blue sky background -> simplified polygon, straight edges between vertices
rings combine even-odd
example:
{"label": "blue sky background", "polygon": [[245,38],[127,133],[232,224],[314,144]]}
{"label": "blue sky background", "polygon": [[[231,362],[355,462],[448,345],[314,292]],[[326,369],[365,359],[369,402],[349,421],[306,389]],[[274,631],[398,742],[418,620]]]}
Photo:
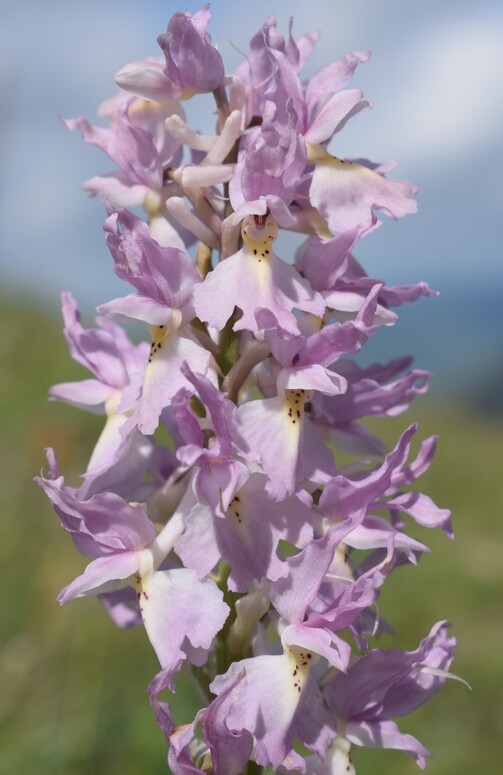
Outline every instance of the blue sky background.
{"label": "blue sky background", "polygon": [[[210,33],[217,40],[229,72],[242,60],[230,41],[241,51],[269,14],[277,15],[279,28],[286,34],[288,14],[294,14],[296,34],[320,28],[322,37],[304,75],[308,76],[348,51],[371,48],[374,57],[358,69],[351,84],[362,89],[375,106],[352,120],[331,146],[338,155],[364,156],[375,161],[399,160],[397,175],[415,182],[421,189],[418,214],[395,223],[386,219],[382,228],[363,243],[356,253],[368,271],[391,282],[427,281],[443,293],[438,299],[426,299],[404,311],[394,331],[383,331],[372,353],[390,357],[412,350],[419,366],[437,371],[439,388],[460,393],[491,379],[501,361],[503,318],[500,295],[503,276],[501,225],[503,201],[501,178],[503,38],[503,2],[490,0],[318,0],[285,4],[278,1],[245,3],[214,0]],[[85,4],[63,0],[19,0],[3,7],[0,34],[0,91],[3,99],[0,117],[0,232],[1,280],[3,293],[19,293],[57,310],[60,287],[72,290],[87,313],[97,304],[125,292],[125,286],[115,277],[102,235],[102,203],[88,199],[79,188],[82,180],[113,168],[104,155],[81,142],[76,133],[68,133],[56,117],[84,115],[93,121],[98,103],[115,92],[113,74],[127,62],[158,52],[156,39],[175,10],[196,10],[200,3],[176,3],[157,0],[86,0]],[[200,98],[189,111],[195,126],[204,130],[214,123],[207,118],[208,99]]]}

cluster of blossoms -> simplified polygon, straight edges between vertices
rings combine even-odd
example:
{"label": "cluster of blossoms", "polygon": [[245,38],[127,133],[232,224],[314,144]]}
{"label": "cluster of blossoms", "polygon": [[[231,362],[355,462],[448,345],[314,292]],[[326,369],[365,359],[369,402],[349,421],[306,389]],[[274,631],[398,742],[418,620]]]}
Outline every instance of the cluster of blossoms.
{"label": "cluster of blossoms", "polygon": [[[416,210],[413,184],[386,176],[392,166],[338,158],[328,153],[327,144],[352,116],[370,105],[359,90],[346,87],[357,65],[368,60],[369,52],[350,53],[303,82],[298,75],[316,44],[317,34],[283,38],[271,17],[254,37],[246,60],[229,76],[206,30],[211,13],[206,5],[196,13],[176,13],[158,40],[163,56],[129,64],[115,76],[121,91],[99,108],[109,126],[92,126],[83,117],[64,122],[109,155],[118,169],[85,182],[84,189],[102,198],[108,214],[103,228],[117,275],[134,287],[133,293],[100,305],[96,328],[84,329],[74,299],[63,292],[64,331],[72,357],[91,372],[90,379],[53,386],[50,397],[107,417],[79,488],[66,486],[53,451],[48,451],[49,473],[38,480],[79,551],[91,558],[86,570],[59,593],[60,604],[84,595],[97,595],[119,627],[143,626],[162,668],[147,687],[152,707],[167,740],[169,766],[175,775],[198,773],[227,775],[271,769],[325,775],[352,773],[351,745],[403,749],[422,767],[429,752],[412,736],[401,733],[392,718],[407,714],[429,699],[447,678],[455,643],[443,621],[436,624],[415,651],[372,649],[369,639],[384,627],[375,608],[383,584],[398,564],[415,562],[428,546],[406,535],[406,518],[452,536],[449,512],[409,487],[431,465],[436,437],[423,440],[414,459],[409,460],[416,424],[406,429],[390,452],[360,421],[363,417],[396,415],[427,389],[428,373],[411,369],[408,357],[363,368],[350,359],[380,327],[395,323],[394,307],[433,293],[425,283],[392,287],[367,275],[351,253],[357,242],[380,226],[375,211],[396,219]],[[159,697],[183,666],[191,671],[205,700],[192,723],[176,726],[169,703]],[[205,136],[187,126],[182,102],[203,92],[215,95],[217,130]],[[292,262],[274,251],[279,229],[306,235]],[[119,322],[144,321],[152,341],[133,344]],[[143,206],[146,219],[131,212]]]}

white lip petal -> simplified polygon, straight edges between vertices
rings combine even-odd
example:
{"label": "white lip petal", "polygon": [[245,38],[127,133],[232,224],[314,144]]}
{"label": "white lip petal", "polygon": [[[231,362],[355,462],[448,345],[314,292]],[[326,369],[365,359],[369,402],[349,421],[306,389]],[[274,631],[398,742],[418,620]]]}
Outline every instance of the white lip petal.
{"label": "white lip petal", "polygon": [[211,579],[198,580],[195,573],[191,570],[181,568],[169,571],[158,571],[142,576],[137,586],[141,613],[147,633],[163,668],[170,666],[181,658],[185,658],[182,647],[184,640],[188,639],[194,648],[209,649],[216,634],[223,626],[229,610],[227,604],[223,602],[223,594]]}

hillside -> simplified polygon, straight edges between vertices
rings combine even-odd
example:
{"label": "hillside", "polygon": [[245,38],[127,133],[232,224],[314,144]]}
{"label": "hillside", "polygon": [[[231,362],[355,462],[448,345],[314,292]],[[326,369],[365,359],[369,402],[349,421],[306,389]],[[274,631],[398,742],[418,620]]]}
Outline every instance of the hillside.
{"label": "hillside", "polygon": [[[85,567],[40,491],[31,481],[44,463],[43,447],[54,445],[70,483],[85,464],[100,425],[100,419],[45,400],[50,384],[84,377],[84,371],[69,360],[58,321],[49,319],[35,309],[24,311],[5,301],[0,307],[2,369],[0,381],[0,404],[2,435],[0,554],[4,589],[0,652],[0,775],[22,771],[23,775],[130,775],[166,772],[164,741],[148,705],[145,687],[157,669],[155,658],[142,631],[118,632],[94,599],[78,600],[61,609],[54,602],[57,592]],[[436,754],[427,771],[432,775],[470,775],[474,772],[497,772],[503,750],[503,701],[500,688],[503,677],[500,638],[503,575],[501,557],[503,485],[500,472],[503,455],[502,424],[474,417],[461,407],[418,402],[406,416],[374,421],[391,443],[413,418],[421,422],[421,439],[433,432],[441,435],[437,459],[421,487],[442,506],[452,507],[456,539],[453,544],[441,534],[420,530],[413,531],[434,550],[415,567],[400,568],[384,589],[380,610],[396,626],[396,637],[386,636],[385,645],[414,648],[436,620],[448,617],[460,642],[454,670],[472,684],[473,693],[451,681],[430,705],[399,725],[415,735]],[[396,752],[355,752],[358,775],[385,772],[389,775],[417,773],[415,762]],[[176,699],[181,721],[190,720],[190,691],[182,679]]]}

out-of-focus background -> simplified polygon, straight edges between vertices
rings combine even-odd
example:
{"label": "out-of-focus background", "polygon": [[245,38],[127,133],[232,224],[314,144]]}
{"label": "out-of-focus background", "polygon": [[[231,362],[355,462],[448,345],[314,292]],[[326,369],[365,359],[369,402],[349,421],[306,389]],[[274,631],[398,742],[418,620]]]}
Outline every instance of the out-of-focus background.
{"label": "out-of-focus background", "polygon": [[[337,155],[364,156],[376,161],[400,160],[396,175],[414,181],[421,189],[418,215],[385,224],[365,241],[356,254],[370,273],[394,284],[426,280],[442,294],[402,309],[396,327],[383,330],[367,349],[366,361],[413,354],[416,366],[434,372],[430,395],[417,401],[407,415],[374,423],[391,444],[413,418],[421,421],[421,435],[440,434],[438,458],[420,486],[441,505],[452,508],[457,540],[421,530],[415,533],[434,550],[415,567],[400,568],[383,589],[381,612],[397,630],[382,645],[413,649],[435,621],[448,617],[460,644],[454,670],[473,685],[473,694],[451,681],[430,704],[399,724],[433,750],[432,775],[499,772],[503,747],[503,661],[501,657],[502,593],[503,410],[501,212],[503,8],[499,0],[410,0],[326,0],[279,2],[234,3],[214,0],[211,33],[217,39],[229,72],[240,62],[249,40],[269,14],[275,14],[285,35],[289,13],[294,14],[296,33],[320,29],[322,37],[305,71],[306,77],[349,50],[373,49],[372,60],[358,69],[351,84],[362,89],[375,105],[352,120],[332,144]],[[56,448],[68,481],[74,483],[85,466],[100,427],[100,419],[45,401],[49,385],[85,376],[67,355],[59,323],[59,288],[72,289],[89,323],[94,306],[126,291],[115,275],[102,236],[103,206],[80,192],[80,182],[113,166],[102,154],[65,130],[56,115],[94,117],[97,104],[114,92],[113,74],[125,63],[157,52],[156,39],[175,10],[197,10],[198,3],[116,0],[69,3],[62,0],[4,2],[0,32],[0,307],[1,329],[0,416],[2,437],[0,551],[3,596],[0,635],[0,774],[47,775],[166,773],[164,741],[153,720],[144,689],[158,667],[142,631],[117,632],[96,600],[79,600],[60,610],[53,602],[57,592],[85,566],[31,479],[44,463],[43,447]],[[405,775],[417,771],[414,763],[399,752],[355,752],[358,775],[380,771]],[[182,679],[177,696],[180,722],[190,720],[194,700]],[[194,127],[209,129],[208,100],[201,98],[190,111]]]}

